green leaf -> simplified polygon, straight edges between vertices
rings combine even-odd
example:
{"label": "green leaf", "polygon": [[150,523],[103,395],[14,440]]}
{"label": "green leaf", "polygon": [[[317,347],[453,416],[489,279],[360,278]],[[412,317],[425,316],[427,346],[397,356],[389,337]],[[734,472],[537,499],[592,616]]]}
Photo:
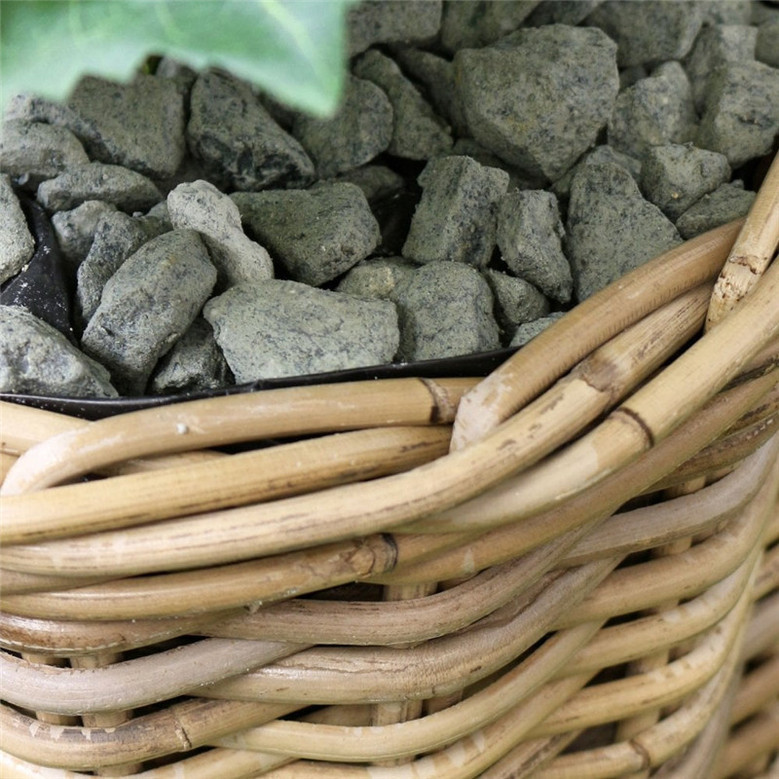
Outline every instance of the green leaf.
{"label": "green leaf", "polygon": [[4,105],[11,96],[26,92],[63,101],[81,76],[89,74],[120,81],[128,80],[149,55],[168,55],[197,69],[217,65],[254,83],[288,105],[325,116],[337,107],[345,69],[344,36],[344,13],[353,0],[1,0],[0,9],[0,105]]}

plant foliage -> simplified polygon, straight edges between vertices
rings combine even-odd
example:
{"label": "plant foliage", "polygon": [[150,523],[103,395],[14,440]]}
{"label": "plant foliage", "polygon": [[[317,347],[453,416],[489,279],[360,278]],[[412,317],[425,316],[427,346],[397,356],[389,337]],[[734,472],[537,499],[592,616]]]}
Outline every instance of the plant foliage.
{"label": "plant foliage", "polygon": [[344,14],[352,0],[1,0],[0,5],[0,106],[13,95],[27,92],[58,100],[65,99],[81,75],[90,74],[121,81],[130,78],[150,55],[168,55],[197,69],[217,65],[254,83],[288,105],[324,116],[337,106],[344,72]]}

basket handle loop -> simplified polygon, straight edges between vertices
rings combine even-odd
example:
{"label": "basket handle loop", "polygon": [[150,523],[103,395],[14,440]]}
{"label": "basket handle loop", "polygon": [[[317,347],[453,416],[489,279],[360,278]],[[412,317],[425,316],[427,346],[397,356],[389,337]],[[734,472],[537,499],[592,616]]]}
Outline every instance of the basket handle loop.
{"label": "basket handle loop", "polygon": [[777,153],[751,207],[745,223],[735,242],[713,289],[705,325],[707,332],[726,316],[755,286],[770,263],[779,243],[779,153]]}

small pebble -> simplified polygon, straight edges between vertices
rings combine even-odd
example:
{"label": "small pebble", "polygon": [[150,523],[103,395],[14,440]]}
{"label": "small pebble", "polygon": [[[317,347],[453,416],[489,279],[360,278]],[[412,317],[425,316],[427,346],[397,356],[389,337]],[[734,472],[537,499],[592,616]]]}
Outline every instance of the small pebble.
{"label": "small pebble", "polygon": [[779,68],[779,13],[775,19],[765,22],[758,27],[756,43],[755,56],[757,60],[775,68]]}
{"label": "small pebble", "polygon": [[500,202],[497,225],[497,243],[503,259],[514,274],[531,283],[547,296],[560,302],[567,302],[571,298],[573,283],[570,266],[562,250],[563,228],[554,193],[538,190],[510,192]]}
{"label": "small pebble", "polygon": [[449,262],[434,262],[421,267],[396,287],[395,295],[399,316],[401,337],[399,352],[400,359],[409,361],[441,358],[492,350],[500,347],[499,329],[493,313],[493,297],[489,286],[477,269],[463,263]]}
{"label": "small pebble", "polygon": [[74,347],[64,335],[23,308],[14,306],[0,306],[0,392],[61,397],[116,397],[118,393],[111,383],[108,371],[101,365]]}
{"label": "small pebble", "polygon": [[129,213],[147,210],[162,199],[162,195],[153,182],[141,174],[124,167],[96,162],[91,162],[69,168],[54,178],[42,182],[38,188],[37,199],[48,211],[60,211],[72,209],[88,200],[101,200]]}
{"label": "small pebble", "polygon": [[722,185],[709,194],[705,195],[680,216],[676,222],[676,226],[683,239],[687,240],[707,231],[735,220],[746,216],[755,198],[755,193],[733,183],[728,183]]}
{"label": "small pebble", "polygon": [[460,0],[445,3],[442,18],[440,36],[441,45],[449,52],[453,53],[464,48],[479,48],[492,43],[517,29],[539,4],[539,0],[513,0],[506,2],[483,2],[483,0]]}
{"label": "small pebble", "polygon": [[402,252],[403,256],[420,264],[446,260],[466,263],[479,267],[483,266],[490,260],[495,244],[496,232],[496,214],[498,203],[508,187],[509,176],[505,171],[481,165],[469,157],[447,156],[430,161],[418,178],[423,194],[413,218]]}
{"label": "small pebble", "polygon": [[98,222],[106,215],[116,211],[116,206],[99,200],[87,200],[72,210],[59,211],[51,216],[52,226],[56,235],[58,243],[67,262],[74,268],[84,260],[88,253],[93,241]]}
{"label": "small pebble", "polygon": [[373,0],[364,0],[350,7],[347,17],[347,36],[349,57],[359,54],[375,44],[382,43],[411,43],[433,39],[438,33],[441,21],[442,0],[394,0],[390,3]]}
{"label": "small pebble", "polygon": [[313,288],[293,281],[269,280],[264,282],[238,285],[208,302],[204,310],[205,317],[214,328],[215,337],[238,383],[243,383],[259,379],[312,374],[382,364],[392,360],[397,350],[399,337],[395,306],[389,301],[360,299],[350,295]]}
{"label": "small pebble", "polygon": [[385,92],[392,106],[393,116],[392,136],[386,151],[393,155],[409,159],[424,160],[445,152],[452,146],[452,138],[449,129],[409,79],[405,77],[397,64],[389,57],[373,49],[360,57],[353,67],[354,76],[373,82]]}
{"label": "small pebble", "polygon": [[0,175],[0,283],[4,282],[17,274],[32,257],[35,250],[35,242],[29,230],[25,216],[17,197],[14,192],[8,175]]}
{"label": "small pebble", "polygon": [[395,291],[399,283],[413,274],[417,266],[401,257],[390,257],[364,260],[347,272],[337,287],[337,291],[361,297],[375,299],[394,299]]}
{"label": "small pebble", "polygon": [[652,147],[644,157],[641,188],[648,200],[657,206],[674,222],[699,199],[730,179],[731,171],[727,158],[721,154],[697,148],[691,145],[668,145]]}
{"label": "small pebble", "polygon": [[210,295],[216,280],[216,271],[210,261],[205,247],[195,231],[174,229],[146,243],[125,261],[105,286],[100,303],[83,334],[82,346],[88,354],[98,360],[110,370],[114,385],[125,394],[136,395],[143,393],[150,375],[160,357],[168,351],[190,326]]}
{"label": "small pebble", "polygon": [[380,240],[379,226],[362,191],[356,185],[342,182],[320,184],[308,190],[277,190],[253,193],[235,193],[232,197],[252,235],[260,241],[284,267],[293,279],[315,286],[331,281],[368,256]]}
{"label": "small pebble", "polygon": [[235,203],[208,181],[199,180],[181,184],[171,191],[167,196],[168,216],[174,229],[196,229],[205,243],[212,261],[217,270],[219,288],[224,289],[235,284],[257,281],[272,278],[274,274],[273,263],[267,251],[260,245],[247,237],[242,228],[240,213]]}
{"label": "small pebble", "polygon": [[546,316],[541,317],[533,321],[524,323],[518,326],[510,343],[511,347],[520,347],[525,345],[563,316],[565,312],[554,312]]}
{"label": "small pebble", "polygon": [[599,163],[581,167],[574,177],[571,188],[566,231],[569,258],[572,268],[576,298],[581,301],[650,259],[680,243],[681,239],[675,227],[657,207],[643,198],[636,183],[625,169],[612,163]]}
{"label": "small pebble", "polygon": [[493,293],[495,300],[495,311],[498,322],[504,331],[513,333],[517,326],[523,323],[535,320],[548,314],[550,308],[550,304],[546,297],[534,286],[526,280],[492,269],[485,269],[484,275]]}

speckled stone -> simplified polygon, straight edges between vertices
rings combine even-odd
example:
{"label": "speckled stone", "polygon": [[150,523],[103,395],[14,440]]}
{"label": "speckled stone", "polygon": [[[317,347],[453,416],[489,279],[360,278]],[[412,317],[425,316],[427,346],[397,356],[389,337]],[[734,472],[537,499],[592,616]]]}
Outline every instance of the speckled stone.
{"label": "speckled stone", "polygon": [[331,281],[368,256],[380,241],[380,229],[363,193],[356,185],[344,182],[320,184],[308,190],[277,190],[253,193],[234,193],[232,197],[239,209],[243,222],[255,238],[261,242],[284,267],[293,279],[315,286]]}
{"label": "speckled stone", "polygon": [[568,255],[572,268],[576,298],[581,301],[650,259],[680,243],[681,239],[675,227],[657,207],[643,198],[634,180],[625,169],[612,163],[600,163],[580,167],[572,182],[566,228]]}
{"label": "speckled stone", "polygon": [[492,43],[517,29],[522,23],[539,4],[539,0],[515,0],[508,2],[485,2],[481,0],[459,0],[444,4],[441,26],[440,38],[441,44],[448,52],[453,53],[464,48],[478,48]]}
{"label": "speckled stone", "polygon": [[616,46],[602,31],[592,28],[552,25],[546,27],[521,29],[498,43],[481,49],[462,49],[454,57],[458,87],[468,125],[475,140],[504,160],[529,174],[555,181],[592,145],[611,114],[619,85],[616,63]]}
{"label": "speckled stone", "polygon": [[758,27],[755,55],[757,60],[775,68],[779,68],[779,13],[776,18],[765,22]]}
{"label": "speckled stone", "polygon": [[0,391],[20,394],[74,397],[117,397],[117,391],[111,384],[108,371],[101,365],[88,357],[73,346],[64,335],[23,308],[14,306],[0,306]]}
{"label": "speckled stone", "polygon": [[424,191],[413,218],[402,252],[404,257],[419,263],[454,261],[481,267],[489,261],[495,245],[496,213],[498,202],[508,188],[509,176],[505,171],[481,165],[470,157],[448,156],[430,161],[417,179]]}
{"label": "speckled stone", "polygon": [[361,297],[376,299],[393,299],[397,285],[412,274],[419,267],[401,257],[388,257],[371,259],[360,262],[345,274],[337,287],[337,291],[346,293]]}
{"label": "speckled stone", "polygon": [[550,304],[546,297],[534,286],[526,280],[492,269],[485,269],[484,275],[493,293],[495,300],[495,311],[498,322],[504,331],[513,333],[517,326],[525,322],[532,321],[549,313]]}
{"label": "speckled stone", "polygon": [[707,231],[732,221],[746,216],[755,198],[755,193],[733,183],[728,183],[722,185],[709,194],[705,195],[680,216],[675,224],[681,236],[686,240]]}
{"label": "speckled stone", "polygon": [[347,40],[349,57],[359,54],[375,44],[382,43],[403,43],[408,44],[434,38],[438,33],[441,21],[442,7],[442,0],[394,0],[390,3],[380,0],[364,0],[350,8],[347,17]]}
{"label": "speckled stone", "polygon": [[518,326],[510,343],[511,347],[522,347],[561,318],[565,312],[554,312],[545,316],[529,322],[523,323]]}
{"label": "speckled stone", "polygon": [[90,249],[98,223],[103,216],[116,211],[115,205],[96,200],[86,200],[74,209],[58,212],[52,215],[51,222],[64,257],[74,268],[86,257]]}
{"label": "speckled stone", "polygon": [[98,360],[110,370],[114,385],[125,394],[135,395],[143,393],[149,377],[157,362],[189,328],[211,293],[216,280],[216,270],[210,261],[205,247],[195,231],[187,230],[173,230],[147,242],[125,261],[105,286],[101,300],[83,335],[82,346],[86,353]]}
{"label": "speckled stone", "polygon": [[391,361],[396,353],[399,338],[395,306],[389,301],[360,299],[350,295],[313,288],[293,281],[269,280],[264,282],[238,285],[205,304],[204,315],[214,329],[215,337],[238,383],[264,378],[305,375],[380,364]]}
{"label": "speckled stone", "polygon": [[0,175],[0,284],[18,273],[27,262],[32,258],[35,248],[34,240],[28,228],[25,216],[11,185],[9,177],[5,175]]}

